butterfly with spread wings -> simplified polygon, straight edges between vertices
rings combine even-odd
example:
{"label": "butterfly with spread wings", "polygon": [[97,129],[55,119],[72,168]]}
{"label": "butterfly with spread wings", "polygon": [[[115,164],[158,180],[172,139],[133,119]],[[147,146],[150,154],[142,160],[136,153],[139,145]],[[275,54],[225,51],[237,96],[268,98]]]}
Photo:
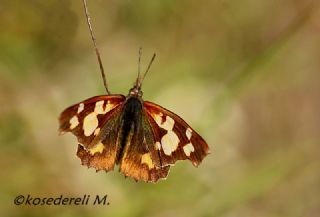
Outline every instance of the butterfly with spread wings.
{"label": "butterfly with spread wings", "polygon": [[70,132],[76,136],[78,141],[78,146],[77,155],[81,160],[82,164],[96,169],[97,171],[102,170],[109,171],[113,170],[115,165],[119,165],[119,171],[127,177],[131,177],[136,180],[142,180],[146,182],[156,182],[167,177],[171,165],[174,165],[177,160],[190,160],[194,166],[198,166],[206,155],[209,153],[209,147],[202,137],[189,126],[182,118],[170,111],[154,103],[143,100],[141,88],[142,82],[150,67],[155,57],[154,55],[144,75],[140,77],[140,66],[141,48],[139,54],[139,71],[134,87],[130,89],[128,96],[118,94],[114,95],[109,92],[99,52],[97,48],[93,34],[85,0],[83,0],[88,24],[96,51],[105,87],[108,95],[96,96],[71,106],[64,110],[61,114],[59,120],[61,133]]}

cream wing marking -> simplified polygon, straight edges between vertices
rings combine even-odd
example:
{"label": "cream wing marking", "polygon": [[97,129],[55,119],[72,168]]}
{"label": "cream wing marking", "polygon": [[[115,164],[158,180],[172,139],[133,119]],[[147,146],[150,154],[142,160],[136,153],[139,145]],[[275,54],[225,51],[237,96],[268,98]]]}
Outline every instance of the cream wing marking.
{"label": "cream wing marking", "polygon": [[100,128],[96,128],[94,132],[94,135],[97,136],[99,134],[100,130]]}
{"label": "cream wing marking", "polygon": [[155,145],[156,149],[159,150],[161,149],[161,143],[160,142],[156,142]]}
{"label": "cream wing marking", "polygon": [[95,105],[95,109],[94,112],[98,114],[103,114],[104,112],[103,106],[104,102],[104,100],[99,100],[101,101],[97,101]]}
{"label": "cream wing marking", "polygon": [[76,115],[72,117],[69,122],[70,124],[70,128],[71,130],[77,127],[79,123],[79,121]]}
{"label": "cream wing marking", "polygon": [[99,143],[94,147],[89,150],[90,154],[93,155],[96,153],[102,153],[104,148],[103,142],[102,144],[101,142]]}
{"label": "cream wing marking", "polygon": [[77,114],[81,113],[84,109],[84,103],[80,103],[77,111]]}
{"label": "cream wing marking", "polygon": [[151,158],[149,153],[144,153],[146,154],[143,154],[141,158],[141,162],[142,164],[146,164],[150,170],[151,169],[154,168],[154,165]]}
{"label": "cream wing marking", "polygon": [[184,153],[189,157],[192,151],[193,153],[194,151],[194,147],[191,143],[187,143],[189,144],[186,144],[183,148]]}
{"label": "cream wing marking", "polygon": [[100,129],[98,130],[97,128],[99,124],[98,120],[97,115],[101,114],[105,114],[114,108],[116,106],[108,102],[107,100],[106,105],[104,110],[103,107],[103,106],[105,102],[104,100],[99,100],[101,101],[96,102],[94,112],[93,112],[89,114],[84,118],[83,125],[84,135],[86,136],[90,136],[93,132],[96,136],[98,134]]}
{"label": "cream wing marking", "polygon": [[192,129],[188,127],[186,131],[186,135],[189,141],[190,141],[192,134]]}
{"label": "cream wing marking", "polygon": [[162,124],[162,118],[163,114],[161,113],[158,115],[154,115],[154,119],[159,127],[160,127],[168,131],[172,131],[172,130],[174,126],[175,122],[171,117],[167,116],[165,116],[165,120]]}
{"label": "cream wing marking", "polygon": [[[162,123],[163,115],[162,113],[158,113],[160,114],[155,114],[153,115],[154,119],[158,126],[167,131],[167,132],[161,139],[161,145],[163,150],[165,154],[169,156],[170,155],[178,148],[178,145],[180,141],[178,137],[174,131],[173,130],[173,129],[175,122],[171,117],[167,116],[165,116],[165,121],[163,122]],[[160,147],[157,141],[156,146],[156,147],[159,151],[160,149]]]}
{"label": "cream wing marking", "polygon": [[95,111],[94,112],[98,114],[105,114],[111,110],[116,106],[112,104],[108,101],[107,100],[105,109],[103,109],[104,101],[105,100],[103,100],[96,102],[95,109]]}
{"label": "cream wing marking", "polygon": [[94,112],[93,112],[89,114],[84,118],[83,125],[84,135],[86,136],[90,136],[95,130],[97,128],[98,124],[97,114]]}
{"label": "cream wing marking", "polygon": [[169,156],[170,155],[176,150],[180,141],[177,135],[172,131],[168,131],[167,134],[166,134],[161,138],[161,142],[164,153]]}

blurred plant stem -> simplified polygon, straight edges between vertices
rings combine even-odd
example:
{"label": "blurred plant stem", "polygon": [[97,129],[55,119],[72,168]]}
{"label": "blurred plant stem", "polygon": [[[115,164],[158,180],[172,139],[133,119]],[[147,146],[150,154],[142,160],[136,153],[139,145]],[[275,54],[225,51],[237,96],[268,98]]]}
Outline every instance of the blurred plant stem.
{"label": "blurred plant stem", "polygon": [[232,99],[238,97],[246,90],[246,86],[250,85],[250,81],[256,79],[263,71],[262,69],[268,64],[269,64],[279,51],[288,44],[293,37],[307,24],[309,20],[316,8],[314,3],[312,2],[295,17],[290,24],[275,38],[263,49],[246,64],[244,68],[234,75],[227,80],[225,85],[226,87],[225,91],[221,91],[220,95],[218,95],[216,99],[213,103],[216,112],[214,117],[216,126],[224,119],[224,114],[229,110],[225,109],[231,106],[228,105],[232,102]]}

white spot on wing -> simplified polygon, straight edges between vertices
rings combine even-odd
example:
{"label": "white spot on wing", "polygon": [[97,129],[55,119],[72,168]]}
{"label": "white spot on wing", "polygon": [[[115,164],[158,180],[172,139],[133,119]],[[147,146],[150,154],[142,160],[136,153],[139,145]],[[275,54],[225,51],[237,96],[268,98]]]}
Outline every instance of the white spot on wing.
{"label": "white spot on wing", "polygon": [[100,132],[100,129],[95,129],[97,128],[99,124],[98,120],[97,115],[101,114],[105,114],[114,108],[116,106],[113,104],[109,103],[109,101],[105,102],[107,103],[104,110],[103,108],[105,101],[103,100],[99,100],[101,101],[96,102],[94,112],[93,112],[89,114],[84,118],[83,125],[84,135],[86,136],[90,136],[93,132],[95,136],[96,135]]}
{"label": "white spot on wing", "polygon": [[165,116],[165,120],[162,124],[162,116],[163,116],[161,112],[159,115],[155,114],[154,116],[153,114],[154,119],[158,126],[168,131],[171,131],[173,129],[175,122],[171,117],[167,116]]}
{"label": "white spot on wing", "polygon": [[161,113],[157,114],[152,114],[153,117],[158,126],[160,126],[162,122],[162,118],[163,114]]}
{"label": "white spot on wing", "polygon": [[183,149],[185,153],[188,157],[190,156],[191,152],[194,152],[194,148],[192,144],[190,143],[186,144],[183,148]]}
{"label": "white spot on wing", "polygon": [[84,103],[80,103],[77,111],[78,114],[82,112],[84,109]]}
{"label": "white spot on wing", "polygon": [[93,112],[91,113],[84,118],[83,125],[84,134],[85,136],[89,136],[94,132],[98,125],[97,113]]}
{"label": "white spot on wing", "polygon": [[104,104],[104,100],[101,100],[97,102],[96,101],[95,108],[94,112],[98,114],[103,114],[104,112],[103,106]]}
{"label": "white spot on wing", "polygon": [[106,106],[105,113],[106,113],[113,109],[115,106],[114,104],[109,103],[109,100]]}
{"label": "white spot on wing", "polygon": [[72,117],[69,122],[70,124],[70,128],[71,130],[78,126],[79,122],[77,116],[76,115]]}
{"label": "white spot on wing", "polygon": [[192,129],[188,127],[186,131],[186,135],[189,141],[191,139],[192,133]]}
{"label": "white spot on wing", "polygon": [[103,104],[104,106],[105,101],[103,100],[101,100],[97,102],[96,101],[95,108],[94,112],[98,114],[105,114],[110,111],[110,110],[114,108],[114,105],[108,102],[110,101],[107,101],[106,104],[107,102],[105,109],[103,109]]}
{"label": "white spot on wing", "polygon": [[172,131],[168,131],[167,134],[164,135],[161,140],[161,144],[164,152],[166,155],[171,155],[177,148],[180,140],[179,139],[177,135]]}

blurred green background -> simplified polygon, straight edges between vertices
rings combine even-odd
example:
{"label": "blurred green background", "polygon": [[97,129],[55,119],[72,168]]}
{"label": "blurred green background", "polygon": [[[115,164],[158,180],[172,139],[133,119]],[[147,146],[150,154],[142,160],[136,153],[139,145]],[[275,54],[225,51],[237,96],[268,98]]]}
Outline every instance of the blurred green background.
{"label": "blurred green background", "polygon": [[[225,217],[248,216],[282,216],[313,217],[320,216],[320,139],[319,135],[320,123],[320,18],[319,1],[283,0],[198,0],[171,1],[113,0],[108,1],[98,0],[88,2],[94,28],[112,93],[127,94],[135,79],[137,70],[138,47],[143,46],[142,68],[146,67],[153,52],[157,52],[157,57],[143,86],[144,99],[160,104],[180,115],[204,137],[210,146],[212,152],[196,170],[189,162],[179,162],[172,168],[167,180],[155,184],[137,183],[130,179],[125,179],[117,171],[106,173],[83,167],[75,154],[77,145],[75,137],[70,134],[58,136],[58,117],[60,112],[69,105],[105,92],[84,16],[82,1],[34,0],[25,1],[13,0],[0,0],[0,153],[1,173],[0,216],[98,216],[204,216],[221,216]],[[68,196],[81,198],[84,194],[99,195],[108,194],[110,206],[15,206],[12,201],[19,194],[44,197]]]}

